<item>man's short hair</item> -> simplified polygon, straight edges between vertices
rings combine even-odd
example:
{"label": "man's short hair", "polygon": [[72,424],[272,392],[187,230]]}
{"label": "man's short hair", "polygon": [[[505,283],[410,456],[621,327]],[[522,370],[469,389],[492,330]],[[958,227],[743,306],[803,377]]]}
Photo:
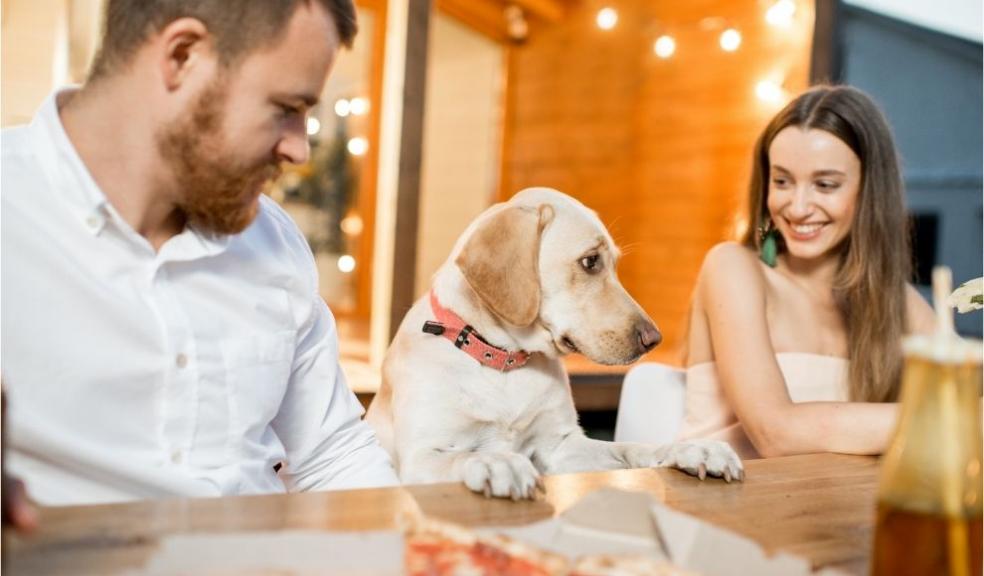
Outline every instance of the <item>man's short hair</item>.
{"label": "man's short hair", "polygon": [[353,0],[108,0],[105,12],[101,47],[93,63],[90,80],[107,75],[125,66],[146,39],[177,19],[188,17],[200,20],[207,28],[213,39],[220,61],[227,66],[255,49],[275,41],[285,32],[287,23],[299,5],[317,2],[332,16],[341,45],[350,48],[357,32],[356,14]]}

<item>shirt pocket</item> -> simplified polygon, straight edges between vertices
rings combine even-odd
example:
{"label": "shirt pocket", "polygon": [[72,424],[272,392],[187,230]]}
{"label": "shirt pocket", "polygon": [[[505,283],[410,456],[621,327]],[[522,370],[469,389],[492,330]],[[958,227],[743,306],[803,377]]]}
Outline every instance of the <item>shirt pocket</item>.
{"label": "shirt pocket", "polygon": [[229,399],[231,438],[235,444],[237,437],[247,440],[258,441],[280,409],[289,381],[294,349],[294,333],[289,331],[264,334],[256,334],[223,340],[221,347],[226,370]]}

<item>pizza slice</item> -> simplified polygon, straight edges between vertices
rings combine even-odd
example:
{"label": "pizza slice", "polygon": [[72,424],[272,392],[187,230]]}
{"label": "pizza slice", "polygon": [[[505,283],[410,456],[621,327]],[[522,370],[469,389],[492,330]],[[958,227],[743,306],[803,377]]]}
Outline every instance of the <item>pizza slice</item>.
{"label": "pizza slice", "polygon": [[552,576],[696,576],[691,573],[679,569],[666,562],[639,555],[595,555],[582,557],[573,563],[563,556],[546,551],[503,535],[484,536],[458,525],[429,518],[416,518],[407,522],[405,553],[405,571],[408,576]]}
{"label": "pizza slice", "polygon": [[427,518],[415,520],[406,534],[405,559],[406,575],[411,576],[489,576],[493,575],[514,576],[551,576],[568,574],[568,562],[564,557],[541,550],[505,536],[481,536],[460,526]]}

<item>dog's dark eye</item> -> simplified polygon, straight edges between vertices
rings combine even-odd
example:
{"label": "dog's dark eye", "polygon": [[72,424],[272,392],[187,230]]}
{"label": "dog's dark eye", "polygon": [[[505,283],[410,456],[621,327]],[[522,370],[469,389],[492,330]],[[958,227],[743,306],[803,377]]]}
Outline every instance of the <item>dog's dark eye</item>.
{"label": "dog's dark eye", "polygon": [[600,255],[594,254],[581,258],[580,263],[581,267],[588,273],[597,273],[601,268],[601,264]]}

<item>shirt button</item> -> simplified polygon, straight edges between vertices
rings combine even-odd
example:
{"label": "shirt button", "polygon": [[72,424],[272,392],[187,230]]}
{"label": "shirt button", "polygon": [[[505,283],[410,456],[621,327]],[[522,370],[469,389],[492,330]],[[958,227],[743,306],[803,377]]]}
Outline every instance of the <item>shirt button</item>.
{"label": "shirt button", "polygon": [[99,227],[101,222],[98,216],[93,215],[86,218],[86,224],[90,229],[94,230]]}
{"label": "shirt button", "polygon": [[188,359],[186,355],[181,353],[176,356],[176,360],[175,360],[177,368],[185,368],[188,363]]}
{"label": "shirt button", "polygon": [[179,450],[174,450],[171,455],[171,461],[175,464],[180,464],[182,461],[183,455],[182,457],[182,452]]}

